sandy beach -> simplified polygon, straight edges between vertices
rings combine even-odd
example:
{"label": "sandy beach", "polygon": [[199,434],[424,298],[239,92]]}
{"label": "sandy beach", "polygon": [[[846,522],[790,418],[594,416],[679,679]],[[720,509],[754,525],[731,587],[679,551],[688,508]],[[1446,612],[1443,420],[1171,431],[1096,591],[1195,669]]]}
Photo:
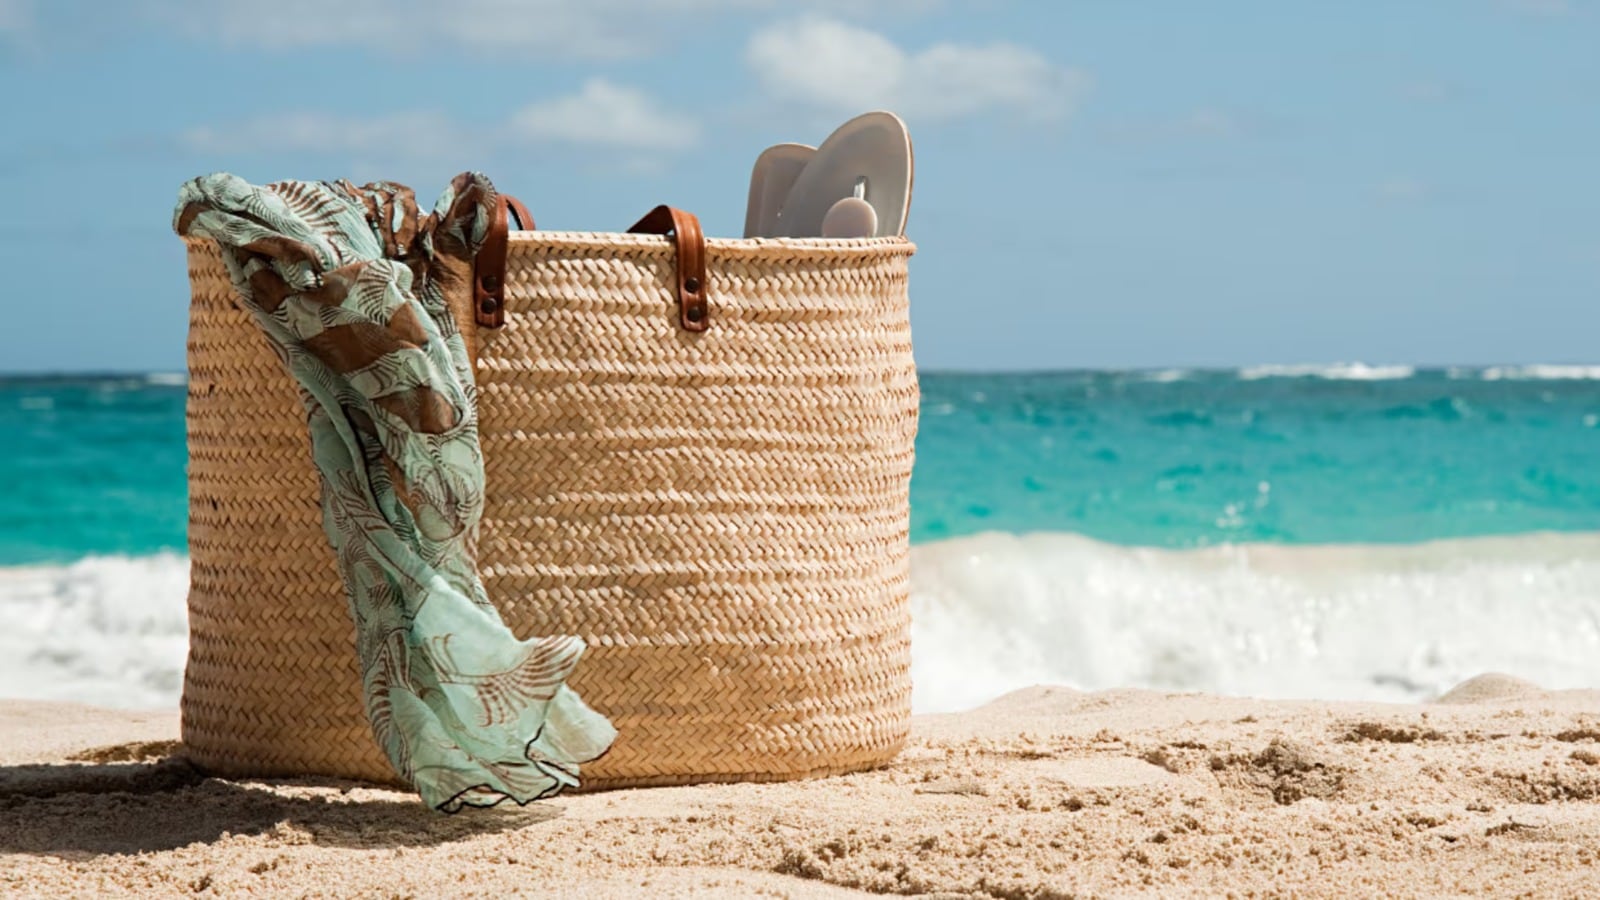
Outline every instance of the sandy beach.
{"label": "sandy beach", "polygon": [[1489,674],[1424,705],[1280,702],[1133,691],[1086,693],[1050,686],[1019,691],[969,713],[917,717],[913,738],[893,766],[854,776],[790,784],[682,787],[565,796],[528,807],[446,816],[427,811],[411,795],[352,783],[317,780],[239,781],[207,778],[182,759],[176,713],[126,713],[70,705],[0,702],[0,893],[7,896],[150,895],[347,896],[609,896],[840,897],[876,894],[1018,898],[1221,895],[1574,896],[1600,892],[1600,691],[1554,692]]}

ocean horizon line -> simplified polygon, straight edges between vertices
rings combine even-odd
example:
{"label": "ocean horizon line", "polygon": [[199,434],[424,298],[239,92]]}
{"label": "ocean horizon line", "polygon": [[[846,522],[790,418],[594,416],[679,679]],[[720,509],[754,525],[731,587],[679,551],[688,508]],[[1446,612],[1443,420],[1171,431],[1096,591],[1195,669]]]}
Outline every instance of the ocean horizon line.
{"label": "ocean horizon line", "polygon": [[[1411,377],[1415,375],[1496,372],[1507,378],[1519,372],[1526,377],[1600,379],[1600,360],[1585,361],[1491,362],[1452,363],[1343,360],[1327,362],[1258,362],[1233,365],[1197,364],[1102,366],[1072,366],[1056,368],[956,368],[918,365],[918,375],[938,377],[981,377],[1004,376],[1027,377],[1082,374],[1109,374],[1177,377],[1183,375],[1237,375],[1247,378],[1280,377],[1367,378],[1380,376]],[[148,369],[77,369],[0,371],[0,384],[111,380],[143,378],[156,380],[152,384],[175,383],[187,380],[187,371],[181,368]]]}

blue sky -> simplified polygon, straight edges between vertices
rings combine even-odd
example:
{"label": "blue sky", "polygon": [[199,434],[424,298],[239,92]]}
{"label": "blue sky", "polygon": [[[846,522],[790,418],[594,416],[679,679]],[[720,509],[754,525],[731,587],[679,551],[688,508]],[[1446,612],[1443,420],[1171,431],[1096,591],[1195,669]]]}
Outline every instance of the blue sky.
{"label": "blue sky", "polygon": [[1041,369],[1350,361],[1446,364],[1595,361],[1600,322],[1600,4],[1586,0],[1015,2],[968,0],[657,0],[455,0],[451,3],[404,0],[0,0],[0,263],[8,277],[0,291],[0,371],[182,369],[187,293],[182,248],[167,226],[178,183],[200,173],[227,169],[252,180],[392,177],[431,197],[457,171],[478,168],[531,205],[542,228],[619,230],[660,201],[697,211],[713,235],[740,230],[750,162],[765,145],[787,139],[815,143],[851,114],[886,106],[907,118],[917,150],[912,297],[917,360],[929,369]]}

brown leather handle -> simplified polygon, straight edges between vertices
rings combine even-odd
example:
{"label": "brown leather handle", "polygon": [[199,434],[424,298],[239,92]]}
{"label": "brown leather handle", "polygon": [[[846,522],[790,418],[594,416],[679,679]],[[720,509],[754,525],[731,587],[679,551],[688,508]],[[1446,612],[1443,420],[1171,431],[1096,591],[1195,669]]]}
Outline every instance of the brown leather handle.
{"label": "brown leather handle", "polygon": [[480,327],[497,328],[504,324],[504,285],[506,274],[510,217],[514,214],[520,230],[533,230],[535,226],[533,218],[523,203],[508,194],[498,194],[495,209],[487,235],[474,261],[474,305],[476,321]]}
{"label": "brown leather handle", "polygon": [[691,213],[662,204],[653,209],[630,228],[628,232],[666,235],[673,236],[675,244],[676,280],[681,328],[691,332],[704,332],[709,324],[709,311],[707,297],[705,240],[698,218]]}
{"label": "brown leather handle", "polygon": [[536,226],[533,217],[525,205],[514,196],[502,194],[500,195],[501,200],[510,213],[517,218],[518,230],[535,230]]}

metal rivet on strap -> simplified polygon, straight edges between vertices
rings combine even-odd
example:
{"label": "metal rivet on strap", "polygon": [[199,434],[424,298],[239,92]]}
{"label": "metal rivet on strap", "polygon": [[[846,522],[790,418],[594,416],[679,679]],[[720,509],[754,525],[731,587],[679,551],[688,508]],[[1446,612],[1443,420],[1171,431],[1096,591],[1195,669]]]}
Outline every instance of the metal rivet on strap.
{"label": "metal rivet on strap", "polygon": [[481,311],[487,314],[496,312],[500,307],[500,302],[498,298],[490,296],[484,298],[480,303],[480,307]]}
{"label": "metal rivet on strap", "polygon": [[685,315],[688,320],[692,322],[700,322],[705,316],[705,308],[700,305],[691,305],[685,311]]}
{"label": "metal rivet on strap", "polygon": [[697,277],[691,276],[685,279],[684,288],[688,293],[697,293],[700,288],[700,283]]}
{"label": "metal rivet on strap", "polygon": [[498,290],[501,285],[501,281],[499,277],[494,275],[487,275],[482,278],[482,286],[484,290],[492,292]]}

